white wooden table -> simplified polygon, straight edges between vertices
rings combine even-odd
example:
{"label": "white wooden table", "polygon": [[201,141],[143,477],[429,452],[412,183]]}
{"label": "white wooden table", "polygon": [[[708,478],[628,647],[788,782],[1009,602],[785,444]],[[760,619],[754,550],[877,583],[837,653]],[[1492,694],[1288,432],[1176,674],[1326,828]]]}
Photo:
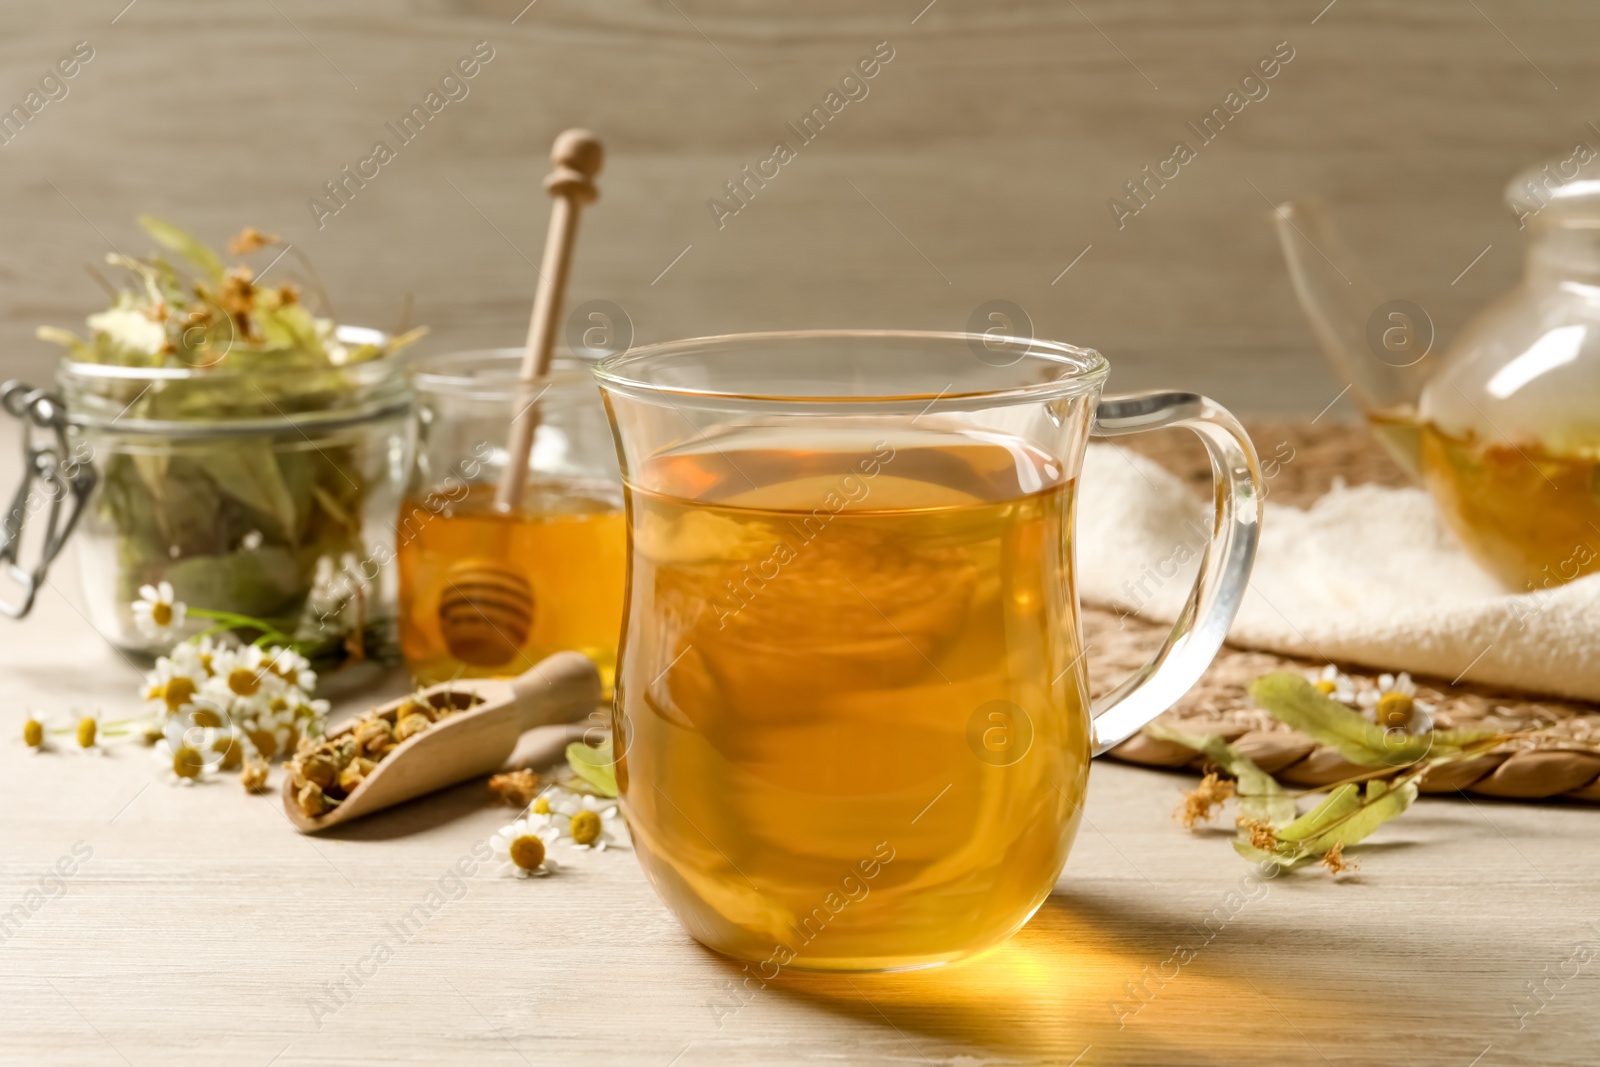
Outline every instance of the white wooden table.
{"label": "white wooden table", "polygon": [[1336,884],[1317,871],[1253,887],[1222,833],[1187,835],[1170,818],[1186,779],[1110,764],[1094,768],[1086,825],[1056,894],[1014,941],[968,964],[903,976],[826,977],[788,973],[757,993],[735,993],[738,968],[692,943],[653,895],[629,852],[575,855],[561,877],[528,881],[454,872],[508,816],[472,785],[354,827],[344,837],[308,839],[292,831],[273,797],[248,797],[230,780],[187,790],[160,785],[147,750],[128,745],[101,759],[27,753],[19,736],[28,706],[63,717],[73,707],[128,711],[136,675],[80,617],[70,559],[30,620],[0,629],[0,1062],[109,1064],[566,1063],[694,1067],[710,1064],[1436,1064],[1448,1067],[1595,1063],[1600,1040],[1599,810],[1428,799],[1361,851],[1362,873]]}

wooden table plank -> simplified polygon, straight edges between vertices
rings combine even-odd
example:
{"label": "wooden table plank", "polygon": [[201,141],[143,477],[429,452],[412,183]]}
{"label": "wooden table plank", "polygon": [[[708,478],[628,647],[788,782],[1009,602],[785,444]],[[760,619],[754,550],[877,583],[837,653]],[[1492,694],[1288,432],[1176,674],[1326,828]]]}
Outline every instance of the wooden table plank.
{"label": "wooden table plank", "polygon": [[[849,978],[791,973],[735,1000],[739,969],[693,944],[657,900],[628,852],[577,856],[562,876],[533,882],[452,871],[505,818],[473,785],[315,841],[293,833],[272,799],[247,797],[230,781],[181,790],[154,783],[146,751],[122,746],[103,759],[26,753],[18,738],[24,709],[127,708],[134,675],[75,614],[72,570],[65,566],[33,619],[6,628],[0,658],[0,912],[39,902],[0,945],[0,1062],[321,1064],[388,1063],[783,1064],[1360,1064],[1525,1065],[1588,1062],[1600,1034],[1596,970],[1578,946],[1600,944],[1593,810],[1426,798],[1361,852],[1363,871],[1336,884],[1317,871],[1256,885],[1221,833],[1185,834],[1170,817],[1186,778],[1112,764],[1094,767],[1085,825],[1057,892],[1015,939],[974,962],[923,973]],[[93,852],[63,884],[40,880],[77,844]],[[1546,1007],[1519,1023],[1515,1008],[1538,1009],[1528,983],[1544,983]]]}

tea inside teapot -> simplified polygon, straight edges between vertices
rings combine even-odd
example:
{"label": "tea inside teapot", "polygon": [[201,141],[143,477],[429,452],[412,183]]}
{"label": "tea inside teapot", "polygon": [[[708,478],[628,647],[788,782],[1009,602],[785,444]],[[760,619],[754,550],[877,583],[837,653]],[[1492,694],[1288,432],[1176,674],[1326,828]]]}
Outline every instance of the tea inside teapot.
{"label": "tea inside teapot", "polygon": [[1582,176],[1573,160],[1520,174],[1507,191],[1508,201],[1530,234],[1524,277],[1514,289],[1490,303],[1470,321],[1442,359],[1426,360],[1433,348],[1433,325],[1423,309],[1407,301],[1384,301],[1352,264],[1317,203],[1280,206],[1275,217],[1296,290],[1327,355],[1348,380],[1373,429],[1399,462],[1426,485],[1449,526],[1480,565],[1518,593],[1558,585],[1600,568],[1600,182]]}

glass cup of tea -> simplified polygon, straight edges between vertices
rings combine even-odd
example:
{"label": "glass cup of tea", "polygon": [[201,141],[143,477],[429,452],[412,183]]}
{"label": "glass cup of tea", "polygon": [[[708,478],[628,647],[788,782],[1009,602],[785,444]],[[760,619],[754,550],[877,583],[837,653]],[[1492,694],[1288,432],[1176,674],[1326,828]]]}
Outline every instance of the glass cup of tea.
{"label": "glass cup of tea", "polygon": [[396,526],[401,648],[412,674],[424,685],[460,678],[518,675],[555,651],[578,650],[594,660],[608,686],[613,672],[623,601],[625,539],[620,480],[611,434],[587,360],[559,358],[533,395],[540,412],[525,485],[515,511],[497,508],[496,493],[506,464],[510,425],[517,408],[530,402],[519,382],[522,348],[451,353],[419,361],[412,369],[414,409],[411,469]]}
{"label": "glass cup of tea", "polygon": [[[973,955],[1007,938],[1029,919],[1058,881],[1082,813],[1090,758],[1122,741],[1184,694],[1211,661],[1244,594],[1260,527],[1261,479],[1253,447],[1232,415],[1195,393],[1100,396],[1109,365],[1097,352],[1060,343],[988,335],[829,331],[729,336],[652,345],[608,358],[596,368],[620,455],[629,530],[628,589],[612,722],[622,807],[647,876],[690,934],[708,947],[767,969],[886,970],[933,965]],[[1077,483],[1087,439],[1173,426],[1195,430],[1209,451],[1216,479],[1214,532],[1189,603],[1155,658],[1103,698],[1088,699],[1072,539]]]}

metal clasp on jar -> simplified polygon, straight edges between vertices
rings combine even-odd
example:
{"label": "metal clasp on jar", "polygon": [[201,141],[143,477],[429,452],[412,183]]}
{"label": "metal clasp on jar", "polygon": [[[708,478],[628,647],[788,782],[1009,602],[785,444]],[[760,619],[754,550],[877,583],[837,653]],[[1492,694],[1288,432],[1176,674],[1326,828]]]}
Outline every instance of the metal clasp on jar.
{"label": "metal clasp on jar", "polygon": [[[24,461],[21,480],[0,523],[0,569],[21,590],[13,601],[0,597],[0,612],[15,619],[28,615],[49,566],[73,530],[98,477],[89,457],[75,456],[66,436],[66,412],[58,396],[17,381],[9,381],[0,386],[0,406],[23,424]],[[32,568],[25,568],[19,563],[24,532],[30,518],[48,503],[42,541]],[[35,496],[36,486],[43,491]]]}

